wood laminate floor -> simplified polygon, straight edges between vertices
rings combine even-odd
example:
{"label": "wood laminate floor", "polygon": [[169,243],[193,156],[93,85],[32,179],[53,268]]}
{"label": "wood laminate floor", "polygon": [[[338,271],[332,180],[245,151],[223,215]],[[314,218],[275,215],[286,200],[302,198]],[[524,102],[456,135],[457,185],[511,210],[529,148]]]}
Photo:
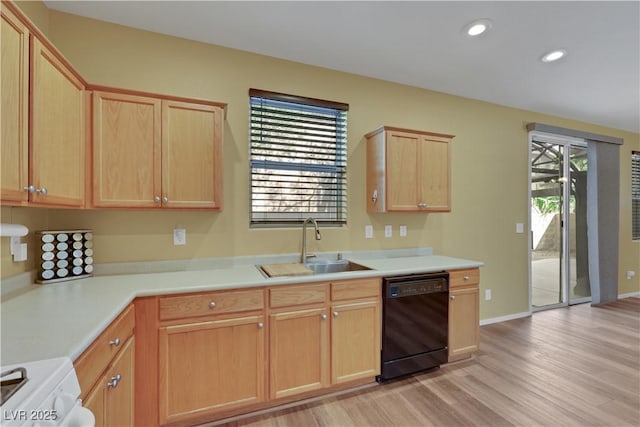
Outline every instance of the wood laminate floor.
{"label": "wood laminate floor", "polygon": [[244,418],[223,424],[230,427],[253,426],[557,426],[640,426],[640,298],[629,298],[599,307],[592,307],[588,304],[536,313],[531,317],[481,327],[481,349],[474,358],[444,366],[435,371],[337,396],[327,397],[293,407]]}

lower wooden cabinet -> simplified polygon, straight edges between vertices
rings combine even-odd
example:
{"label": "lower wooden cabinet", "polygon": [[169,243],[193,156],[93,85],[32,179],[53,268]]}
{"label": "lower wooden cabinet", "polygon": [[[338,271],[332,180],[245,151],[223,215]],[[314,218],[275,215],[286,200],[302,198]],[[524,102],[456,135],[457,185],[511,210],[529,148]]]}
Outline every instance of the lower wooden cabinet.
{"label": "lower wooden cabinet", "polygon": [[265,356],[264,351],[264,317],[252,315],[219,320],[193,322],[159,328],[159,399],[160,425],[204,414],[217,412],[264,401]]}
{"label": "lower wooden cabinet", "polygon": [[380,303],[374,299],[373,301],[349,302],[332,305],[331,310],[331,377],[332,385],[364,378],[373,378],[380,373]]}
{"label": "lower wooden cabinet", "polygon": [[479,269],[474,269],[450,271],[449,327],[448,340],[449,344],[448,357],[449,362],[469,357],[479,349]]}
{"label": "lower wooden cabinet", "polygon": [[325,308],[316,308],[284,312],[270,315],[270,397],[274,399],[320,389],[328,386],[328,348],[329,320]]}
{"label": "lower wooden cabinet", "polygon": [[134,340],[133,336],[126,343],[94,387],[87,395],[83,403],[95,416],[96,427],[107,426],[134,426]]}

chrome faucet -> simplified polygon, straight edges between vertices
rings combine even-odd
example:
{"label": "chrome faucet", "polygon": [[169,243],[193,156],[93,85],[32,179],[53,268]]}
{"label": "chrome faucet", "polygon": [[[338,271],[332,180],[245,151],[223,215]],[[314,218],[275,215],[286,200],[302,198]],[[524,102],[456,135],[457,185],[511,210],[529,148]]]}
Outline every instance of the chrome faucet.
{"label": "chrome faucet", "polygon": [[314,226],[315,232],[315,240],[321,240],[321,234],[316,220],[310,217],[305,219],[303,223],[302,234],[302,248],[300,262],[304,264],[308,258],[314,255],[307,255],[306,240],[306,232],[307,224],[311,222]]}

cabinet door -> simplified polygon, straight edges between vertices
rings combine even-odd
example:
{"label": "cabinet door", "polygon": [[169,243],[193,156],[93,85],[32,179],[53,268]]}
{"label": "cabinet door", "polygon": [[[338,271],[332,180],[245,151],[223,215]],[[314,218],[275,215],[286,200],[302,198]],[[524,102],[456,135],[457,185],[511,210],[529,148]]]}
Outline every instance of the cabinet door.
{"label": "cabinet door", "polygon": [[420,188],[417,178],[418,176],[418,152],[420,139],[419,135],[393,131],[388,131],[386,135],[387,189],[386,187],[387,201],[387,210],[392,211],[414,211],[418,210],[418,199]]}
{"label": "cabinet door", "polygon": [[134,338],[131,338],[115,358],[113,363],[107,371],[106,380],[109,385],[106,385],[105,408],[105,425],[124,427],[134,425],[134,397],[135,393],[134,388]]}
{"label": "cabinet door", "polygon": [[380,373],[380,305],[378,301],[368,301],[366,302],[355,302],[333,305],[332,309],[331,332],[331,370],[332,384],[340,383],[368,377],[372,378]]}
{"label": "cabinet door", "polygon": [[222,209],[222,123],[223,111],[220,107],[172,101],[162,101],[162,125],[163,206],[174,208],[199,208]]}
{"label": "cabinet door", "polygon": [[104,92],[93,92],[93,207],[161,207],[161,103],[158,99],[124,94]]}
{"label": "cabinet door", "polygon": [[107,381],[106,376],[100,377],[100,378],[98,383],[89,393],[82,403],[84,407],[90,410],[93,414],[95,418],[95,427],[107,427],[105,409],[106,402],[105,399]]}
{"label": "cabinet door", "polygon": [[449,310],[449,352],[448,350],[449,362],[467,357],[479,349],[479,288],[476,286],[466,288],[456,289],[450,289]]}
{"label": "cabinet door", "polygon": [[1,165],[0,179],[1,189],[0,197],[2,204],[17,204],[26,203],[28,199],[28,193],[23,189],[28,185],[28,72],[29,50],[29,31],[21,21],[2,4],[0,8],[0,50],[1,54],[0,63],[0,91],[1,99],[0,103],[1,151],[0,155]]}
{"label": "cabinet door", "polygon": [[270,397],[273,399],[297,394],[326,387],[328,383],[328,331],[329,323],[325,309],[308,309],[270,315]]}
{"label": "cabinet door", "polygon": [[159,392],[160,424],[187,419],[199,413],[210,413],[254,403],[261,402],[264,398],[265,355],[264,350],[264,320],[262,316],[250,316],[246,317],[162,327],[159,332]]}
{"label": "cabinet door", "polygon": [[29,147],[30,165],[30,183],[39,190],[30,194],[30,201],[35,204],[74,207],[81,207],[84,202],[85,141],[84,134],[84,86],[80,79],[50,50],[32,35],[31,56],[31,116],[32,134]]}
{"label": "cabinet door", "polygon": [[421,187],[418,205],[422,210],[431,211],[450,211],[450,179],[449,156],[449,143],[445,140],[428,137],[422,137],[420,141],[419,159],[419,180]]}

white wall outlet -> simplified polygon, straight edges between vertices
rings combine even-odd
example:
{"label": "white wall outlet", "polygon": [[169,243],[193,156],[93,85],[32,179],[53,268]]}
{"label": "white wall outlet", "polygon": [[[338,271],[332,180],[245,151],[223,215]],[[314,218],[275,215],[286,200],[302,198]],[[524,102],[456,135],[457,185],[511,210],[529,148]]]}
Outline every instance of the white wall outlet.
{"label": "white wall outlet", "polygon": [[524,224],[522,223],[516,223],[516,233],[520,234],[524,233]]}
{"label": "white wall outlet", "polygon": [[635,277],[635,271],[631,270],[630,270],[626,272],[628,273],[627,274],[626,276],[628,280],[633,279],[631,278]]}
{"label": "white wall outlet", "polygon": [[406,237],[407,235],[407,226],[405,225],[400,225],[399,229],[399,233],[400,237]]}
{"label": "white wall outlet", "polygon": [[392,230],[392,225],[385,225],[385,237],[387,238],[391,238],[393,233]]}
{"label": "white wall outlet", "polygon": [[485,292],[485,300],[488,301],[492,299],[492,296],[491,289],[486,289]]}
{"label": "white wall outlet", "polygon": [[173,241],[174,245],[186,245],[186,229],[182,228],[178,228],[180,229],[174,229],[173,232]]}
{"label": "white wall outlet", "polygon": [[374,237],[373,228],[373,226],[371,225],[366,225],[365,228],[365,238],[369,239]]}

